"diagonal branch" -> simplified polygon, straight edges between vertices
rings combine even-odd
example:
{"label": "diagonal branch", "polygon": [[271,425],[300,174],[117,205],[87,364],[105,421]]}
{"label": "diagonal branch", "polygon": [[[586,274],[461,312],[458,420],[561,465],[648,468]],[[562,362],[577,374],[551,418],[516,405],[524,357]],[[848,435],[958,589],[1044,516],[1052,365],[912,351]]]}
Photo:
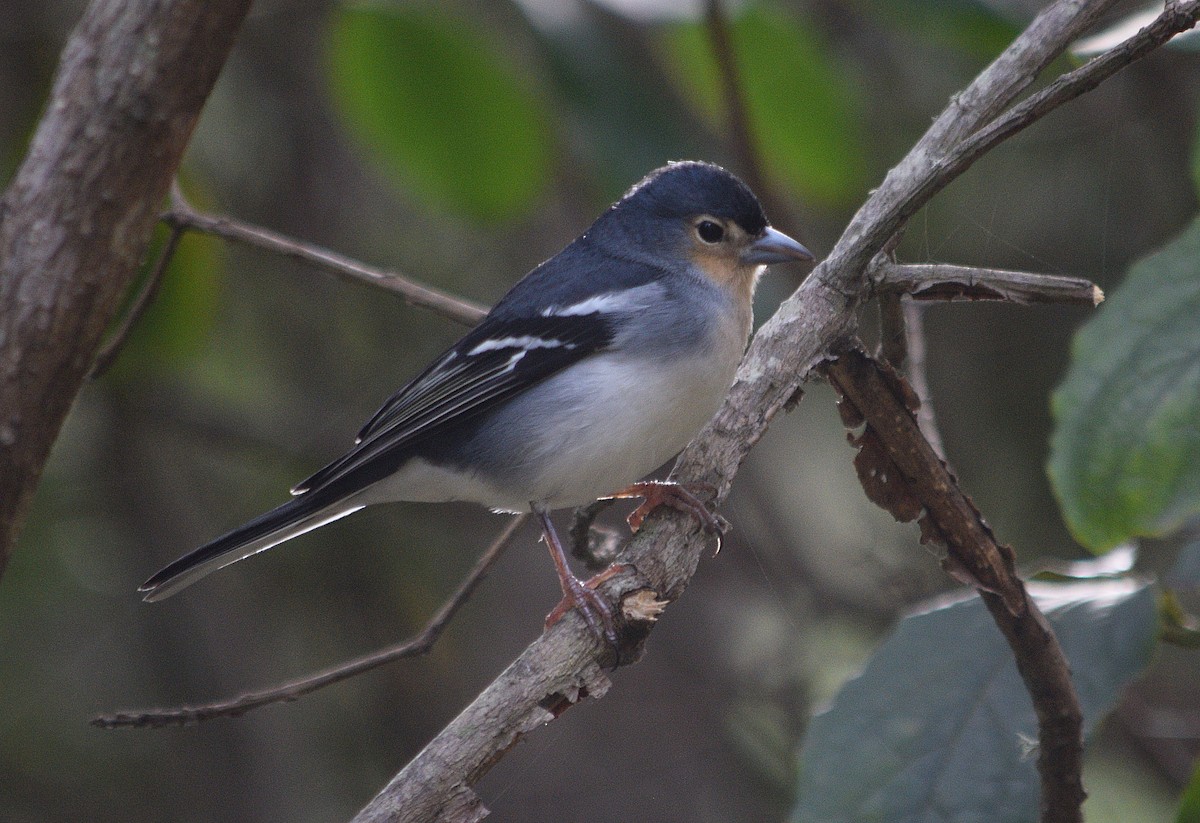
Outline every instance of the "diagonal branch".
{"label": "diagonal branch", "polygon": [[1057,78],[1053,82],[981,128],[945,153],[913,193],[913,199],[898,213],[901,221],[911,217],[929,198],[995,146],[1018,133],[1055,109],[1092,90],[1126,66],[1148,55],[1178,34],[1194,27],[1200,17],[1200,0],[1179,0],[1167,4],[1162,14],[1149,25],[1118,46],[1094,58],[1084,65]]}
{"label": "diagonal branch", "polygon": [[275,703],[294,701],[307,694],[397,660],[423,655],[431,649],[455,615],[508,546],[517,530],[528,518],[527,513],[513,517],[479,559],[459,587],[417,635],[403,642],[328,668],[319,672],[263,690],[247,693],[232,699],[198,705],[174,708],[116,712],[97,716],[90,721],[93,726],[109,729],[123,727],[155,728],[188,725],[219,717],[235,717],[257,708]]}
{"label": "diagonal branch", "polygon": [[206,213],[195,209],[183,196],[177,184],[171,191],[171,206],[161,219],[175,230],[190,230],[209,234],[279,254],[317,266],[346,279],[364,282],[399,296],[410,305],[428,309],[458,323],[474,325],[487,313],[486,308],[474,302],[443,292],[390,271],[371,266],[319,246],[292,238],[274,231],[226,216]]}
{"label": "diagonal branch", "polygon": [[[987,144],[976,154],[963,154],[959,146],[997,117],[1041,72],[1112,5],[1112,0],[1061,0],[1044,10],[998,59],[948,105],[923,138],[890,173],[859,210],[829,256],[756,335],[724,406],[679,458],[674,475],[684,482],[704,482],[716,487],[718,502],[727,494],[740,463],[818,364],[854,336],[854,308],[868,295],[868,264],[917,209],[993,144]],[[396,820],[415,821],[478,820],[487,812],[470,788],[521,736],[580,700],[608,687],[596,666],[598,648],[581,621],[572,613],[531,644],[482,694],[417,755],[355,819],[361,823]],[[704,541],[688,518],[662,512],[652,514],[620,559],[629,568],[599,588],[618,603],[648,588],[665,602],[679,598],[694,573]],[[1041,643],[1041,657],[1024,657],[1028,644],[1010,641],[1030,689],[1070,702],[1072,686],[1053,675],[1066,669],[1054,643]],[[1047,797],[1055,798],[1043,815],[1045,822],[1079,820],[1076,761],[1066,756],[1061,770],[1043,772]],[[985,595],[1002,631],[1038,635],[1036,613],[1025,606],[1021,589],[1002,576],[999,595]],[[1047,748],[1073,737],[1067,729],[1054,729],[1057,718],[1041,716],[1039,733]],[[1109,65],[1126,65],[1147,52],[1136,44],[1126,43],[1104,56]],[[1055,92],[1021,128],[1078,94]],[[636,653],[641,635],[624,635],[623,659]]]}

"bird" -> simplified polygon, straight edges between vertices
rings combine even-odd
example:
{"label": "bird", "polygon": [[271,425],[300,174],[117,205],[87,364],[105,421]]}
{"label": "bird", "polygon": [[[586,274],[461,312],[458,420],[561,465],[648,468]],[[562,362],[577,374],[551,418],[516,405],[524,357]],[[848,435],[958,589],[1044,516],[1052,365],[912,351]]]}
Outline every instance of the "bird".
{"label": "bird", "polygon": [[561,251],[534,268],[499,300],[481,322],[388,399],[362,428],[350,449],[292,489],[293,498],[170,563],[139,587],[146,601],[161,601],[214,571],[375,504],[400,501],[421,502],[471,501],[499,512],[532,512],[539,522],[564,594],[546,624],[577,608],[593,633],[616,646],[613,607],[571,572],[549,512],[619,496],[645,499],[629,520],[634,531],[647,511],[664,504],[691,511],[711,530],[717,522],[692,489],[668,482],[638,482],[682,450],[721,406],[745,351],[752,326],[752,300],[757,282],[768,264],[815,260],[808,248],[771,226],[756,195],[738,177],[715,164],[678,160],[648,173]]}

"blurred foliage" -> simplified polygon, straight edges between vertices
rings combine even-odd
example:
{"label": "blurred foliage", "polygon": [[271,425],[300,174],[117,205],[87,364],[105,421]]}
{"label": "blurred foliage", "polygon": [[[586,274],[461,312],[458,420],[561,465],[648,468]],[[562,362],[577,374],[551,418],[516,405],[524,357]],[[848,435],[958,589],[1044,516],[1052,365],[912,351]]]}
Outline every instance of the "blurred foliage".
{"label": "blurred foliage", "polygon": [[[157,733],[103,734],[84,725],[99,710],[205,700],[268,684],[401,639],[435,610],[501,523],[475,507],[403,505],[368,511],[215,576],[164,605],[141,605],[133,588],[163,563],[286,497],[286,488],[341,451],[376,405],[455,338],[459,329],[371,289],[339,281],[282,258],[189,234],[111,374],[87,387],[63,431],[0,594],[0,820],[328,821],[348,818],[535,635],[559,594],[545,553],[527,529],[430,655],[240,719]],[[702,157],[738,169],[701,4],[646,0],[344,3],[261,0],[255,6],[189,149],[186,173],[208,210],[229,212],[481,300],[495,299],[524,271],[556,251],[643,173],[671,159]],[[905,716],[917,741],[939,729],[917,701],[970,697],[969,674],[1009,658],[998,636],[968,603],[905,619],[872,659],[873,649],[906,610],[949,585],[911,528],[898,527],[862,497],[829,388],[815,385],[748,458],[724,512],[737,527],[654,631],[646,657],[602,701],[584,704],[513,750],[480,784],[497,819],[529,822],[562,819],[696,821],[781,819],[794,804],[795,751],[812,710],[865,664],[814,725],[804,752],[825,748],[848,695],[873,701],[875,722],[853,744],[877,743]],[[755,144],[779,205],[771,217],[818,251],[830,248],[851,212],[947,101],[1027,20],[1016,5],[986,0],[725,3]],[[898,252],[911,258],[1085,275],[1110,291],[1131,261],[1168,242],[1196,213],[1194,134],[1200,78],[1191,55],[1173,50],[1145,61],[990,155],[915,217]],[[932,399],[955,471],[998,531],[1029,565],[1086,556],[1066,534],[1046,479],[1047,394],[1067,366],[1067,343],[1084,309],[962,305],[926,310]],[[1133,725],[1117,711],[1088,757],[1089,819],[1132,821],[1176,805],[1197,749],[1193,728],[1180,725],[1200,699],[1197,657],[1166,645],[1134,690],[1153,723]],[[61,47],[83,4],[12,0],[0,21],[0,161],[21,156]],[[1113,582],[1130,588],[1125,601],[1081,597],[1060,614],[1094,719],[1148,654],[1149,585]],[[1181,622],[1197,609],[1193,551],[1184,546],[1169,576]],[[1099,405],[1086,425],[1110,425],[1100,451],[1156,420],[1140,407],[1125,421]],[[849,745],[836,751],[835,778],[880,774],[897,756],[859,757]],[[760,287],[759,318],[796,286],[796,273],[780,266]],[[875,675],[891,660],[927,690],[890,713],[898,680]],[[964,765],[983,765],[1016,747],[983,734]],[[1108,321],[1109,305],[1096,322],[1113,346],[1132,343],[1134,321]],[[1116,303],[1162,302],[1157,290],[1135,282],[1113,294]],[[1127,575],[1127,567],[1067,564],[1068,574]],[[1147,469],[1154,478],[1191,476],[1173,458]],[[1185,336],[1194,315],[1160,333]],[[946,638],[968,634],[969,655]],[[1025,708],[1009,718],[1029,734]]]}
{"label": "blurred foliage", "polygon": [[[153,300],[134,326],[113,368],[114,377],[121,379],[142,378],[142,370],[169,371],[196,357],[199,348],[207,342],[218,310],[221,284],[223,279],[222,256],[223,247],[216,238],[186,233],[180,239],[161,280]],[[146,286],[164,250],[170,231],[161,223],[157,228],[128,302]],[[122,318],[131,307],[127,305],[117,318]]]}
{"label": "blurred foliage", "polygon": [[982,61],[994,58],[1023,28],[1023,21],[1015,16],[1010,5],[981,0],[859,0],[869,7],[871,13],[891,25],[917,33],[922,37],[951,47]]}
{"label": "blurred foliage", "polygon": [[553,161],[549,119],[538,99],[490,38],[455,13],[389,5],[342,5],[332,17],[328,60],[335,99],[348,125],[404,183],[431,200],[480,219],[507,218],[528,210],[536,194],[545,186]]}
{"label": "blurred foliage", "polygon": [[[900,621],[896,631],[879,647],[862,673],[846,684],[829,708],[814,718],[801,748],[799,798],[793,817],[799,823],[820,823],[847,820],[988,820],[1035,823],[1039,818],[1039,780],[1031,750],[1037,743],[1037,718],[1007,646],[981,599],[971,593],[933,604]],[[1148,664],[1158,625],[1153,586],[1129,579],[1031,585],[1030,590],[1050,621],[1070,663],[1085,720],[1085,736],[1112,709],[1123,690]]]}
{"label": "blurred foliage", "polygon": [[1198,764],[1190,782],[1182,795],[1178,812],[1175,823],[1200,823],[1200,761]]}
{"label": "blurred foliage", "polygon": [[1080,330],[1072,347],[1073,365],[1052,400],[1057,427],[1053,437],[1049,470],[1069,525],[1079,541],[1095,551],[1104,551],[1131,537],[1165,535],[1200,512],[1200,323],[1200,224],[1198,220],[1167,246],[1134,265],[1126,281],[1108,297],[1095,318]]}
{"label": "blurred foliage", "polygon": [[[866,189],[864,149],[859,131],[861,101],[856,86],[811,26],[770,7],[748,5],[732,20],[731,36],[735,59],[751,126],[765,169],[779,184],[810,201],[828,207],[855,205]],[[710,36],[703,21],[671,26],[666,41],[674,74],[710,122],[719,129],[725,118],[726,106]]]}

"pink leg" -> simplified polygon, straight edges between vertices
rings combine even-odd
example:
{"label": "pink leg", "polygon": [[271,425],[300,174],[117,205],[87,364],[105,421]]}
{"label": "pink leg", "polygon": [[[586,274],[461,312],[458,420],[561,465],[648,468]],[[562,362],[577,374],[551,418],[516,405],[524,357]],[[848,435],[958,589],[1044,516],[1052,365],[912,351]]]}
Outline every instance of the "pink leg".
{"label": "pink leg", "polygon": [[619,571],[620,567],[614,566],[585,583],[581,581],[570,571],[564,550],[546,510],[536,504],[531,507],[542,524],[543,536],[555,565],[563,595],[562,601],[546,616],[546,627],[552,626],[571,608],[577,609],[595,636],[605,640],[615,649],[618,645],[615,616],[611,604],[595,591],[595,587]]}

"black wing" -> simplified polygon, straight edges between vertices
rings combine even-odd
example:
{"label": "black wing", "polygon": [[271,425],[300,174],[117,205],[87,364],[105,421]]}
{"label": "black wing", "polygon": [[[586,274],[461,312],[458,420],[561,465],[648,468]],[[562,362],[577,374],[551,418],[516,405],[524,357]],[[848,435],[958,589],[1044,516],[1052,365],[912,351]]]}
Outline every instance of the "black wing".
{"label": "black wing", "polygon": [[335,481],[446,426],[484,412],[559,371],[610,345],[615,328],[601,313],[578,315],[494,319],[490,316],[420,375],[390,398],[361,430],[354,448],[294,488],[293,494],[301,494]]}

